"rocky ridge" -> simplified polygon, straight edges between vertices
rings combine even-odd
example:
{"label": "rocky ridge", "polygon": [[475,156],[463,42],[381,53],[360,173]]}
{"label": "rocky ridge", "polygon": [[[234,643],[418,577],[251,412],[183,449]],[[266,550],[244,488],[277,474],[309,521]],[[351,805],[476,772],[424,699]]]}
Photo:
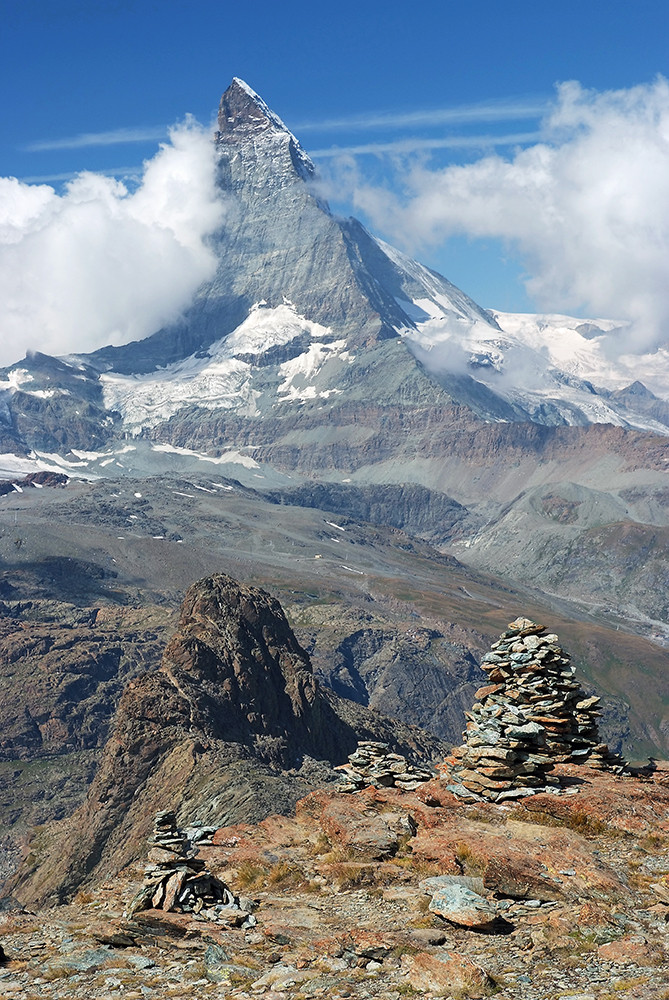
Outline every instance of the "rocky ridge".
{"label": "rocky ridge", "polygon": [[534,794],[537,789],[560,789],[560,779],[551,774],[556,763],[566,762],[623,771],[624,761],[600,741],[597,724],[599,696],[587,697],[576,678],[568,654],[559,646],[557,634],[546,634],[545,627],[526,618],[520,617],[513,621],[482,660],[481,667],[488,675],[489,683],[476,692],[477,701],[466,715],[467,721],[463,745],[454,750],[442,767],[452,792],[472,801],[484,799],[501,802]]}
{"label": "rocky ridge", "polygon": [[[518,801],[463,801],[447,770],[429,781],[408,762],[421,751],[420,733],[396,725],[395,740],[361,739],[349,757],[365,787],[353,792],[323,787],[338,771],[324,766],[309,793],[283,815],[269,815],[258,823],[238,822],[233,809],[220,807],[239,779],[265,768],[269,796],[275,799],[288,763],[311,748],[342,754],[341,734],[359,734],[370,714],[342,717],[343,706],[319,688],[276,600],[219,574],[191,587],[159,671],[130,685],[86,805],[57,831],[42,831],[32,848],[43,856],[18,879],[13,906],[0,923],[8,968],[0,971],[0,987],[10,997],[35,991],[58,1000],[122,991],[133,999],[187,993],[198,1000],[220,994],[245,1000],[253,996],[392,998],[419,993],[431,997],[496,995],[509,1000],[545,1000],[547,988],[573,988],[594,999],[610,986],[614,995],[656,1000],[666,997],[669,944],[669,763],[655,762],[642,769],[612,767],[595,740],[594,705],[570,679],[563,702],[596,766],[587,766],[562,734],[554,739],[551,776],[565,794],[535,785]],[[569,662],[553,636],[528,619],[517,619],[487,657],[488,673],[515,665],[520,673],[567,677]],[[37,920],[20,903],[71,895],[85,875],[89,876],[70,906],[41,911]],[[514,688],[509,682],[496,692],[499,709],[512,711]],[[236,734],[239,744],[221,740],[221,732]],[[314,734],[314,719],[329,730]],[[149,835],[149,864],[142,860]]]}
{"label": "rocky ridge", "polygon": [[6,998],[39,996],[53,1000],[122,994],[133,1000],[168,997],[300,1000],[321,997],[396,1000],[403,996],[497,998],[501,1000],[546,1000],[554,995],[592,1000],[665,1000],[669,949],[669,763],[658,763],[642,775],[620,775],[569,764],[555,765],[563,781],[581,774],[576,793],[562,796],[541,793],[517,803],[468,805],[447,791],[444,780],[432,780],[413,792],[378,787],[348,795],[322,789],[299,801],[292,816],[271,816],[257,825],[237,824],[218,829],[199,855],[208,870],[238,898],[252,900],[255,924],[246,927],[210,920],[201,913],[155,908],[130,912],[144,876],[141,860],[96,889],[81,893],[74,904],[35,914],[17,911],[0,916],[0,938],[8,960],[0,972],[0,993]]}
{"label": "rocky ridge", "polygon": [[[548,610],[467,571],[402,534],[358,524],[345,517],[282,506],[281,533],[271,521],[271,510],[232,480],[215,497],[205,476],[185,480],[70,482],[66,489],[25,489],[4,497],[0,514],[0,655],[5,692],[0,712],[3,746],[0,761],[0,878],[8,878],[32,828],[70,815],[87,797],[121,692],[132,677],[157,668],[189,582],[221,568],[259,584],[269,577],[320,683],[378,712],[427,728],[452,745],[459,743],[462,715],[473,703],[478,662],[508,617],[500,603],[528,608],[534,620],[548,620]],[[665,756],[661,725],[663,680],[661,652],[643,643],[629,643],[625,634],[555,617],[551,629],[570,636],[570,649],[591,690],[597,686],[610,713],[612,691],[622,696],[602,729],[611,746],[623,746],[628,757]],[[262,810],[287,809],[325,775],[308,766],[297,775],[272,774],[277,799],[268,794],[270,773],[258,763],[258,779],[248,780],[253,749],[228,744],[219,772],[237,776],[235,788],[226,783],[225,808],[246,819],[263,815]],[[193,760],[184,744],[172,760],[185,781]],[[250,551],[258,524],[262,530],[253,563],[238,561],[235,546]],[[406,595],[405,583],[420,573],[422,593]],[[638,662],[644,662],[644,688],[631,680]],[[618,679],[601,669],[619,656]],[[649,742],[633,744],[630,737],[648,734]],[[197,817],[204,823],[224,820],[208,814]],[[177,528],[185,543],[168,540]],[[209,767],[200,756],[200,776]],[[158,801],[150,809],[166,807],[170,802]],[[335,761],[343,762],[353,743]],[[388,739],[378,730],[369,737]]]}

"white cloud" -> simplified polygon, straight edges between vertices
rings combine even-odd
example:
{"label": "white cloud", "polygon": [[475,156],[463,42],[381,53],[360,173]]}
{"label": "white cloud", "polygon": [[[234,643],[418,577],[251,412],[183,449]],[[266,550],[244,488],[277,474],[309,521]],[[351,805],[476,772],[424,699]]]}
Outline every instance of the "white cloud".
{"label": "white cloud", "polygon": [[423,163],[395,163],[395,181],[402,185],[402,194],[365,182],[360,167],[347,161],[342,177],[357,210],[365,212],[373,225],[414,253],[454,235],[501,238],[521,254],[528,274],[527,289],[543,310],[581,312],[632,320],[638,350],[667,339],[669,317],[669,83],[662,77],[649,84],[603,93],[585,90],[575,81],[558,86],[556,106],[544,122],[544,140],[507,157],[492,154],[468,165],[431,169]]}
{"label": "white cloud", "polygon": [[82,173],[68,183],[62,196],[46,185],[32,186],[12,178],[0,178],[0,365],[17,361],[30,349],[52,354],[89,351],[108,344],[121,344],[148,336],[163,325],[177,318],[190,302],[197,287],[214,273],[216,261],[205,240],[221,223],[225,209],[216,181],[214,146],[207,132],[190,120],[170,131],[170,138],[145,165],[140,185],[131,193],[123,183],[101,174]]}

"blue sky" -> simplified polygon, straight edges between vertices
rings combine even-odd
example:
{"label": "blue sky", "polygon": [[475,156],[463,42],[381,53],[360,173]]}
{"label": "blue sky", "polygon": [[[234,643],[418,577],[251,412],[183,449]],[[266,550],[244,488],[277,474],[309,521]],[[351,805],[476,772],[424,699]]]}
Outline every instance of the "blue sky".
{"label": "blue sky", "polygon": [[[168,126],[190,114],[209,127],[221,94],[235,74],[246,80],[287,123],[323,170],[335,209],[362,217],[374,230],[440,271],[484,305],[513,310],[551,307],[551,290],[561,284],[535,275],[538,237],[507,223],[487,227],[475,218],[441,214],[438,227],[425,222],[431,208],[426,193],[439,182],[448,197],[463,180],[452,171],[496,156],[497,169],[540,141],[559,144],[567,97],[557,100],[556,84],[576,80],[583,90],[570,103],[581,108],[569,139],[587,128],[585,106],[598,115],[597,95],[652,86],[658,75],[669,77],[669,4],[662,0],[576,0],[480,0],[409,3],[394,0],[235,3],[187,0],[3,0],[0,64],[4,96],[0,108],[0,176],[54,184],[80,170],[129,173],[153,155]],[[462,197],[481,197],[480,181],[468,174]],[[546,117],[558,101],[562,123],[546,129]],[[579,290],[571,296],[573,311],[597,304],[598,300],[578,303]],[[555,295],[555,306],[571,304],[569,291]]]}

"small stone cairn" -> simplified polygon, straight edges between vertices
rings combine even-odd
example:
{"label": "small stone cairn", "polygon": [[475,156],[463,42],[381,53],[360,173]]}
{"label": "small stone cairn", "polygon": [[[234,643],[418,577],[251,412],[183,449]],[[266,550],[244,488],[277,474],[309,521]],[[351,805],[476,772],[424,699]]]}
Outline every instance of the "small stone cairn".
{"label": "small stone cairn", "polygon": [[584,764],[597,769],[612,769],[620,773],[625,769],[625,762],[600,741],[597,725],[599,697],[586,695],[577,680],[569,657],[559,645],[557,634],[545,634],[544,627],[521,616],[511,623],[483,659],[481,666],[488,675],[488,683],[476,692],[476,702],[465,716],[467,720],[463,745],[455,749],[442,766],[442,779],[449,781],[449,789],[460,797],[474,801],[502,802],[545,791],[560,791],[560,779],[549,773],[557,762]]}
{"label": "small stone cairn", "polygon": [[354,792],[370,786],[396,787],[406,791],[414,790],[422,783],[434,777],[431,771],[414,763],[409,763],[404,756],[390,751],[388,743],[365,740],[358,742],[357,748],[348,758],[348,764],[341,765],[336,769],[342,771],[342,781],[337,787],[337,791]]}
{"label": "small stone cairn", "polygon": [[[197,849],[193,850],[188,836],[177,829],[175,813],[169,809],[156,813],[153,834],[149,840],[150,847],[143,886],[133,903],[130,913],[150,908],[189,913],[197,917],[230,926],[254,926],[256,921],[249,908],[241,904],[251,902],[241,900],[222,882],[206,870],[204,861],[196,857]],[[196,827],[192,829],[199,846],[210,844],[214,828]]]}

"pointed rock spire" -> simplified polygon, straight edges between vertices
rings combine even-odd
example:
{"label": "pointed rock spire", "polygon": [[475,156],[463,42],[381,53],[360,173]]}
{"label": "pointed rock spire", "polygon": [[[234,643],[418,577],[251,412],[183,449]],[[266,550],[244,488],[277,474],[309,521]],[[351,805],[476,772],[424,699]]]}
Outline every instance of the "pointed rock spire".
{"label": "pointed rock spire", "polygon": [[286,132],[290,132],[279,117],[275,114],[255,91],[239,78],[235,77],[221,98],[218,115],[218,139],[237,130],[245,130],[258,133],[270,129]]}
{"label": "pointed rock spire", "polygon": [[[215,134],[215,140],[221,153],[228,147],[239,150],[240,145],[247,148],[257,146],[253,158],[256,162],[250,172],[255,173],[268,169],[292,183],[297,179],[303,181],[311,179],[315,172],[314,165],[294,135],[256,92],[240,78],[235,77],[221,98],[218,115],[218,130]],[[258,160],[258,149],[265,151]]]}

